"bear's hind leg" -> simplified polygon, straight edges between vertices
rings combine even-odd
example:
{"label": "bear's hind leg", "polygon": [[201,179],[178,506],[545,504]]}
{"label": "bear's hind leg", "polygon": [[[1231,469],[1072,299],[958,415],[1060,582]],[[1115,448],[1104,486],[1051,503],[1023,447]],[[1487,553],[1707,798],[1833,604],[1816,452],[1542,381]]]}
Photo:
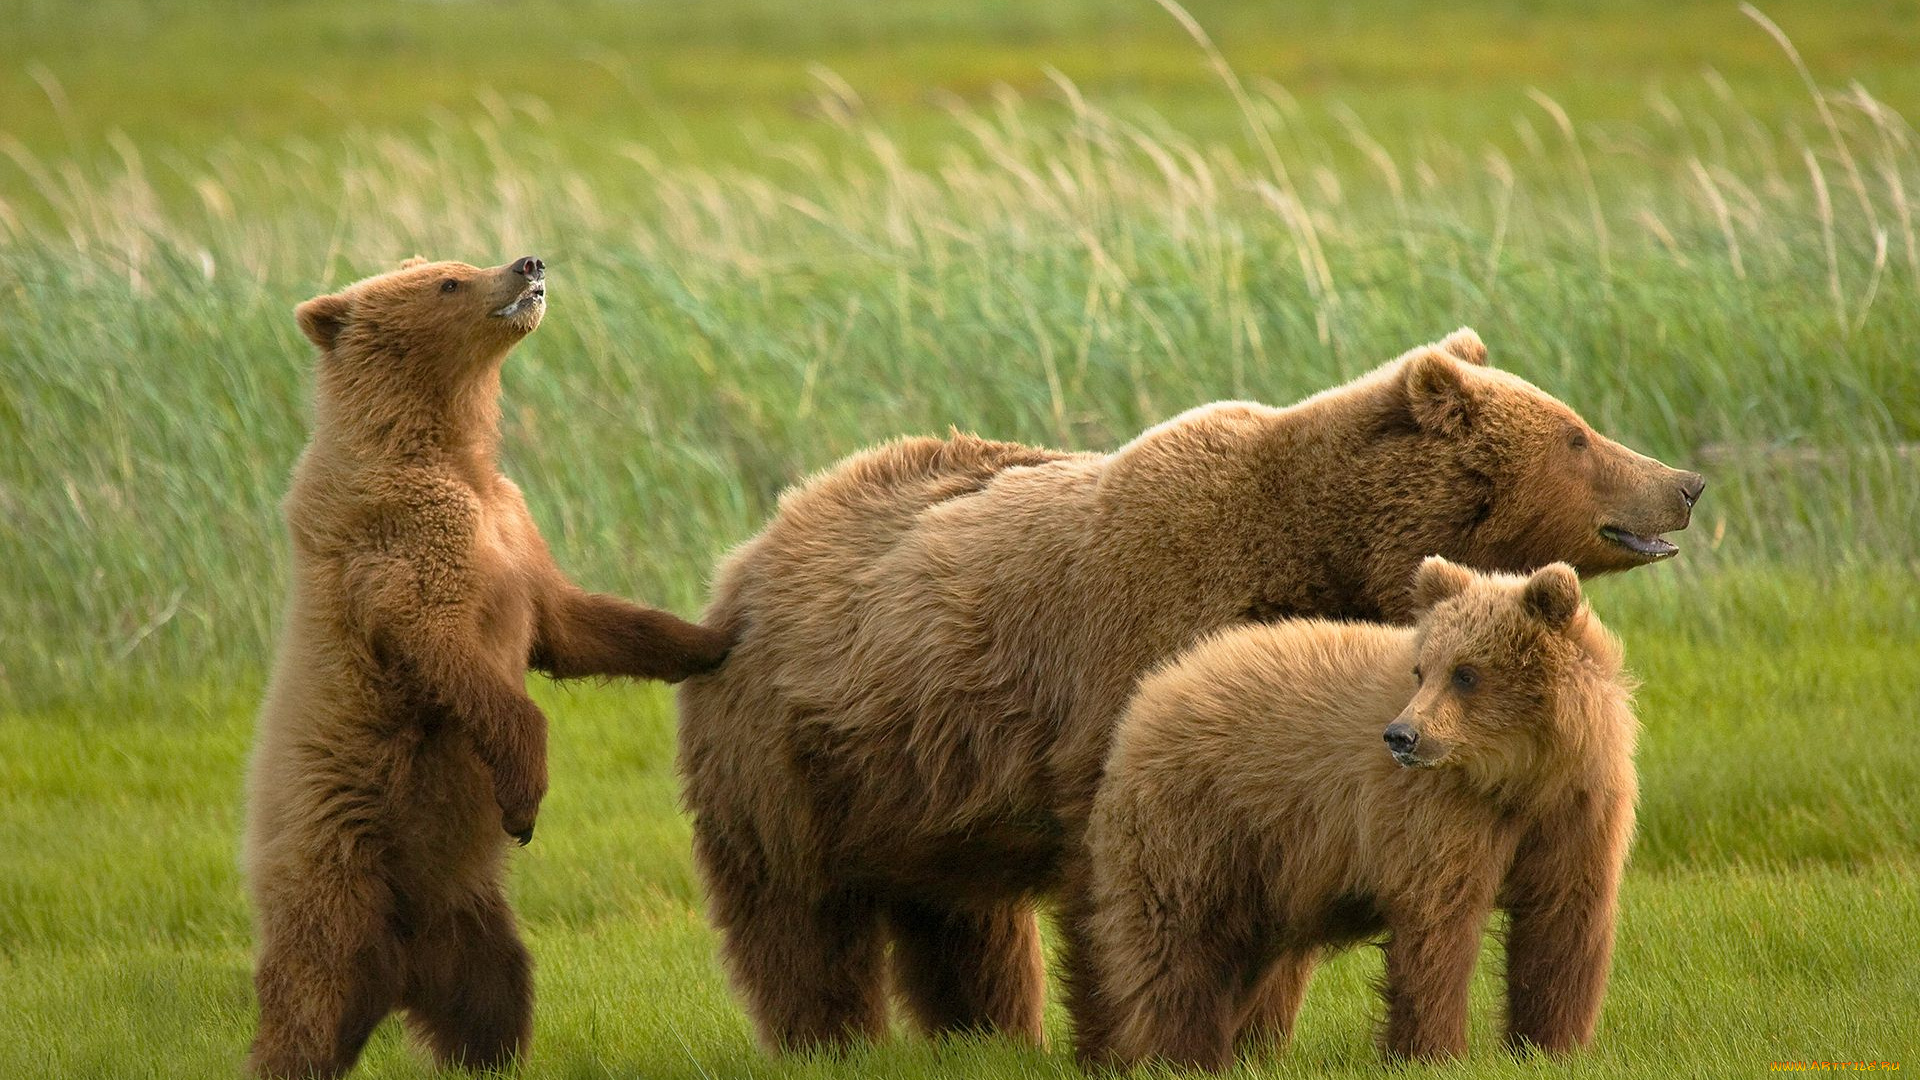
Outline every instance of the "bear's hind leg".
{"label": "bear's hind leg", "polygon": [[1005,1033],[1039,1045],[1043,1038],[1044,964],[1036,917],[1027,903],[1015,901],[981,908],[963,908],[896,900],[886,911],[895,942],[892,956],[895,984],[920,1026],[928,1033]]}
{"label": "bear's hind leg", "polygon": [[317,873],[299,896],[261,910],[262,947],[255,977],[261,1016],[246,1068],[251,1076],[267,1078],[337,1077],[350,1070],[372,1032],[396,1002],[403,974],[403,962],[385,898],[375,888],[347,885],[327,891]]}
{"label": "bear's hind leg", "polygon": [[1133,1066],[1152,1061],[1176,1067],[1220,1071],[1233,1064],[1235,1024],[1242,1012],[1248,973],[1226,957],[1210,956],[1205,948],[1194,948],[1182,956],[1164,956],[1155,972],[1135,974],[1129,991],[1124,989],[1102,1004],[1115,1010],[1106,1026],[1109,1033],[1105,1059],[1092,1064]]}
{"label": "bear's hind leg", "polygon": [[1070,879],[1064,923],[1069,999],[1076,1031],[1076,1054],[1083,1067],[1125,1069],[1149,1062],[1218,1072],[1233,1064],[1237,1029],[1249,1010],[1262,968],[1255,950],[1255,928],[1223,914],[1227,905],[1189,905],[1178,902],[1183,890],[1109,881],[1092,896],[1074,893]]}
{"label": "bear's hind leg", "polygon": [[1056,959],[1065,1005],[1071,1023],[1076,1057],[1084,1067],[1110,1062],[1112,1013],[1102,1002],[1099,972],[1095,962],[1099,942],[1094,935],[1095,912],[1090,890],[1091,869],[1084,856],[1069,861],[1055,911],[1056,923],[1061,939]]}
{"label": "bear's hind leg", "polygon": [[693,846],[708,889],[712,918],[722,935],[722,955],[734,985],[746,1002],[762,1043],[770,1049],[795,1052],[845,1047],[859,1040],[877,1041],[887,1033],[887,1005],[883,963],[884,945],[877,903],[866,895],[820,882],[771,882],[757,851],[748,852],[697,818]]}
{"label": "bear's hind leg", "polygon": [[1263,975],[1244,1012],[1239,1025],[1238,1046],[1242,1053],[1284,1046],[1291,1039],[1296,1018],[1315,965],[1316,955],[1310,950],[1284,953],[1274,961]]}
{"label": "bear's hind leg", "polygon": [[409,978],[402,999],[412,1029],[428,1044],[441,1064],[476,1069],[505,1067],[523,1053],[530,1037],[533,997],[531,956],[520,940],[506,899],[498,891],[450,914],[440,914],[409,943]]}

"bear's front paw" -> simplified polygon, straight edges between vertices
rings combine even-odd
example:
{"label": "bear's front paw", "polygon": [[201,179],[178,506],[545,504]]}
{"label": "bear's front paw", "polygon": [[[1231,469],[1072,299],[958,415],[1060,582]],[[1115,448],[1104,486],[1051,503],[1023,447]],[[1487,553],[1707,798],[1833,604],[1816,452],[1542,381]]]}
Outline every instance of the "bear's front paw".
{"label": "bear's front paw", "polygon": [[533,837],[539,806],[544,794],[545,784],[543,779],[505,777],[496,781],[496,798],[501,809],[503,830],[522,846],[527,845]]}
{"label": "bear's front paw", "polygon": [[666,681],[676,682],[717,669],[727,658],[735,642],[731,634],[703,626],[691,625],[682,644],[683,659],[679,669],[669,674]]}

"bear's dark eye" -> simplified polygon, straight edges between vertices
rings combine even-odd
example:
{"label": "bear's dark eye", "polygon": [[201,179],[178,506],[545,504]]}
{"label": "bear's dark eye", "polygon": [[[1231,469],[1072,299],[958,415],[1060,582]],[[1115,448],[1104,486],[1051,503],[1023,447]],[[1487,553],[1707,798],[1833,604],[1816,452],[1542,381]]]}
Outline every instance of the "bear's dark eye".
{"label": "bear's dark eye", "polygon": [[1576,451],[1581,451],[1587,449],[1589,445],[1589,440],[1584,432],[1574,432],[1569,439],[1569,444],[1570,448]]}
{"label": "bear's dark eye", "polygon": [[445,279],[440,286],[443,293],[452,293],[457,290],[459,283],[456,279]]}
{"label": "bear's dark eye", "polygon": [[1422,669],[1418,666],[1414,666],[1412,673],[1417,685],[1421,684],[1423,680]]}
{"label": "bear's dark eye", "polygon": [[1451,681],[1454,688],[1461,693],[1471,693],[1477,686],[1479,682],[1479,674],[1473,667],[1462,664],[1454,669],[1451,676]]}

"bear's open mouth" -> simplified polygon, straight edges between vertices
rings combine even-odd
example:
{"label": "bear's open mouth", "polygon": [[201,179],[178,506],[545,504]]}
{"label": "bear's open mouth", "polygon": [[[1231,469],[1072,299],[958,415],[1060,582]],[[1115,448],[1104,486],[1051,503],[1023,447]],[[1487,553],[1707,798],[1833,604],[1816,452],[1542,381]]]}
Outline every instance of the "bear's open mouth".
{"label": "bear's open mouth", "polygon": [[545,282],[534,282],[511,302],[492,312],[493,317],[511,318],[537,306],[543,305],[545,301]]}
{"label": "bear's open mouth", "polygon": [[1396,763],[1405,768],[1432,768],[1436,765],[1434,761],[1423,759],[1410,752],[1389,751]]}
{"label": "bear's open mouth", "polygon": [[1643,557],[1650,559],[1662,559],[1678,553],[1677,546],[1659,536],[1643,536],[1619,527],[1609,525],[1599,530],[1602,537]]}

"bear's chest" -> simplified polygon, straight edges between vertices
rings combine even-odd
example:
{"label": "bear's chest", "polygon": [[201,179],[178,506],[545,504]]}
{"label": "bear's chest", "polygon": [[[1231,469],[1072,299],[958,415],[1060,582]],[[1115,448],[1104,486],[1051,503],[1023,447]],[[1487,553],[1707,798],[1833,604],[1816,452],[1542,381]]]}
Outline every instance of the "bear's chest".
{"label": "bear's chest", "polygon": [[522,664],[531,646],[535,619],[532,574],[533,556],[516,515],[483,508],[476,525],[470,559],[480,647],[504,660]]}

